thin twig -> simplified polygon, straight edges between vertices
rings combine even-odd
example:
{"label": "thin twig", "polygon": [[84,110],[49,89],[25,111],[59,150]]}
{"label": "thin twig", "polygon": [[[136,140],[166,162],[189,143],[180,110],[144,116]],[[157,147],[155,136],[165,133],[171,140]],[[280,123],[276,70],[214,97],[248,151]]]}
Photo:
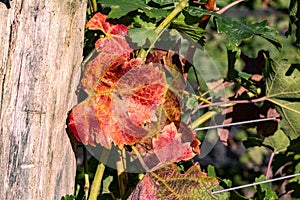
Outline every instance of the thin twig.
{"label": "thin twig", "polygon": [[266,174],[266,179],[269,179],[271,175],[270,174],[271,170],[271,166],[273,159],[275,155],[275,154],[273,151],[271,155],[270,154],[270,159],[269,160],[267,169]]}
{"label": "thin twig", "polygon": [[232,7],[244,1],[245,0],[239,0],[235,1],[227,5],[221,9],[216,12],[216,13],[221,14],[223,14],[224,13]]}
{"label": "thin twig", "polygon": [[210,119],[218,113],[214,111],[209,111],[207,112],[199,118],[196,120],[191,124],[191,128],[193,129],[197,127],[205,122]]}
{"label": "thin twig", "polygon": [[121,158],[117,163],[116,162],[118,179],[119,191],[121,199],[124,199],[125,197],[127,187],[128,183],[128,175],[125,171],[127,167],[126,166],[126,153],[125,149],[119,150],[120,158]]}
{"label": "thin twig", "polygon": [[93,11],[94,13],[98,11],[97,2],[96,0],[91,0],[92,2]]}
{"label": "thin twig", "polygon": [[222,190],[212,192],[212,194],[216,194],[230,191],[244,188],[262,184],[267,183],[268,183],[280,180],[287,179],[295,177],[300,176],[300,173],[296,174],[295,174],[282,177],[271,179],[263,181],[253,183],[239,186],[235,187]]}

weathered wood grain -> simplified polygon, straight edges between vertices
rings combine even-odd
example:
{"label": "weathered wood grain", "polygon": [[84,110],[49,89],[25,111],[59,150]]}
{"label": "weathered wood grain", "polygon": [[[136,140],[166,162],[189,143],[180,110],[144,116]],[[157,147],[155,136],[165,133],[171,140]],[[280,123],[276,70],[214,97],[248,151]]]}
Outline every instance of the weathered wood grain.
{"label": "weathered wood grain", "polygon": [[86,1],[78,0],[43,0],[39,1],[33,0],[15,0],[10,2],[10,9],[0,2],[0,141],[0,199],[20,199],[24,200],[43,199],[60,199],[63,195],[73,193],[76,164],[74,154],[65,130],[65,120],[68,112],[76,100],[74,92],[80,75],[80,64],[82,60],[82,53],[86,7]]}

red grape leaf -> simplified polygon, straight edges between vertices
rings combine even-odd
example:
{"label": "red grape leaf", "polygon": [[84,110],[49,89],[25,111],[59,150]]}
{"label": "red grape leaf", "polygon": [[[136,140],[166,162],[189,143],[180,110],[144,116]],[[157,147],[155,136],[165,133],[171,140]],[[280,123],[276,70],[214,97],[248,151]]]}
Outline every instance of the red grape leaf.
{"label": "red grape leaf", "polygon": [[181,122],[180,126],[178,130],[173,123],[166,125],[160,132],[160,133],[152,137],[143,139],[135,144],[135,147],[141,156],[142,162],[143,167],[147,170],[152,170],[156,169],[161,166],[171,162],[175,162],[182,161],[190,159],[196,155],[200,154],[200,148],[199,150],[200,141],[196,138],[196,134],[193,130],[189,128],[187,124]]}
{"label": "red grape leaf", "polygon": [[[141,59],[129,59],[124,56],[118,56],[100,52],[94,59],[87,64],[83,77],[81,81],[82,87],[89,95],[88,99],[73,108],[69,116],[70,122],[67,126],[72,129],[76,138],[86,144],[94,145],[98,143],[107,148],[110,148],[111,142],[120,147],[124,145],[132,145],[146,136],[150,136],[158,133],[165,124],[163,115],[158,115],[163,111],[159,109],[164,101],[164,97],[167,90],[165,73],[158,68],[150,65],[141,66]],[[145,127],[145,123],[150,125]]]}
{"label": "red grape leaf", "polygon": [[[179,133],[174,123],[165,126],[161,132],[161,133],[157,135],[157,137],[152,139],[154,153],[155,153],[161,163],[178,162],[183,160],[187,160],[192,158],[196,155],[195,154],[192,147],[191,148],[191,143],[194,141],[195,135],[193,131],[183,133]],[[183,135],[188,135],[184,137],[186,138],[190,138],[190,141],[183,141]],[[181,130],[183,129],[178,129]]]}
{"label": "red grape leaf", "polygon": [[127,34],[128,27],[122,24],[113,24],[109,22],[108,23],[107,16],[101,13],[97,13],[87,22],[86,27],[87,28],[91,30],[98,30],[102,31],[105,35],[107,37],[98,39],[95,45],[95,46],[98,51],[102,51],[107,53],[114,54],[125,55],[129,55],[132,51],[127,42],[125,36],[129,35]]}
{"label": "red grape leaf", "polygon": [[[141,60],[137,59],[133,59],[129,60],[123,56],[112,55],[100,52],[94,59],[87,64],[82,81],[81,79],[82,86],[89,95],[87,99],[74,107],[69,114],[69,120],[68,127],[74,134],[78,141],[82,141],[85,145],[89,144],[95,146],[96,142],[107,148],[111,148],[111,142],[113,142],[117,145],[122,146],[125,144],[133,144],[141,138],[126,133],[120,129],[118,122],[113,118],[112,111],[112,95],[115,86],[120,78],[126,73],[132,69],[141,65]],[[138,133],[142,134],[142,131],[139,129]],[[135,126],[135,129],[140,128]]]}
{"label": "red grape leaf", "polygon": [[152,172],[148,172],[140,182],[132,193],[129,197],[128,200],[139,199],[168,199],[177,200],[200,199],[217,199],[217,197],[212,194],[212,190],[217,186],[219,182],[216,178],[208,177],[206,173],[202,172],[198,164],[194,165],[190,168],[183,174],[179,173],[175,164],[170,164]]}
{"label": "red grape leaf", "polygon": [[118,111],[120,107],[126,108],[128,113],[128,117],[123,118],[123,116],[118,119],[120,120],[128,119],[138,126],[146,125],[146,123],[157,122],[158,120],[155,113],[158,108],[164,101],[163,97],[167,89],[166,84],[166,80],[165,73],[157,67],[152,66],[152,64],[149,64],[142,67],[135,68],[124,75],[120,80],[116,86],[115,90],[116,98],[118,98],[114,107],[117,109],[114,115],[118,116],[119,112]]}

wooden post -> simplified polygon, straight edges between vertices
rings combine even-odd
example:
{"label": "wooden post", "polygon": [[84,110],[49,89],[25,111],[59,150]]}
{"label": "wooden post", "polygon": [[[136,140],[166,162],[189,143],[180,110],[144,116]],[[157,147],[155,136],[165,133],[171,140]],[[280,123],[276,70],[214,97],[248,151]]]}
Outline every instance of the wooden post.
{"label": "wooden post", "polygon": [[65,122],[68,110],[74,105],[76,97],[74,92],[78,83],[80,72],[80,64],[82,60],[82,53],[86,7],[86,1],[78,0],[12,0],[9,8],[0,2],[0,184],[0,199],[29,199],[56,200],[67,194],[73,194],[76,165],[73,151],[65,130]]}

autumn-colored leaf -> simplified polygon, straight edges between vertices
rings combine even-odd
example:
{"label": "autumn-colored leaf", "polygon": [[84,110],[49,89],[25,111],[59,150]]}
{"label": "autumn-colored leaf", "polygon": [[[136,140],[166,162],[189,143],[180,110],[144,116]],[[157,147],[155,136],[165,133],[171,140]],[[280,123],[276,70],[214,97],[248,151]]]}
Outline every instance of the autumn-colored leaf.
{"label": "autumn-colored leaf", "polygon": [[163,96],[167,89],[166,84],[166,78],[164,72],[158,68],[151,65],[145,65],[145,66],[136,68],[132,70],[127,73],[121,78],[116,86],[114,96],[116,101],[112,108],[116,108],[114,111],[115,116],[120,116],[119,120],[124,121],[124,116],[120,115],[119,109],[122,107],[128,112],[128,119],[138,126],[141,126],[154,121],[158,121],[155,113],[161,103],[162,104],[164,101]]}
{"label": "autumn-colored leaf", "polygon": [[128,35],[127,30],[128,32],[128,27],[122,24],[113,24],[109,22],[108,23],[107,16],[101,13],[97,13],[87,22],[86,27],[87,28],[91,30],[98,30],[102,31],[105,35],[105,37],[103,38],[98,39],[95,45],[96,49],[99,51],[103,51],[107,53],[113,54],[124,55],[129,55],[132,51],[132,50],[128,44],[125,37]]}
{"label": "autumn-colored leaf", "polygon": [[171,164],[166,166],[152,172],[148,172],[143,179],[137,186],[133,192],[128,199],[130,200],[137,199],[167,199],[178,200],[205,199],[209,200],[214,199],[218,198],[212,194],[212,190],[218,185],[218,181],[216,178],[208,177],[206,173],[202,172],[199,165],[194,165],[190,168],[183,174],[179,173],[175,164]]}
{"label": "autumn-colored leaf", "polygon": [[[124,145],[132,145],[146,137],[154,136],[160,132],[167,125],[172,122],[180,124],[181,105],[180,96],[184,87],[175,81],[171,82],[167,87],[166,75],[159,67],[152,64],[141,65],[141,60],[137,59],[129,59],[124,56],[119,56],[101,52],[96,56],[87,65],[81,82],[83,88],[89,96],[86,100],[73,108],[69,116],[70,122],[67,126],[72,129],[77,139],[85,144],[94,145],[98,143],[107,148],[110,148],[111,142],[120,147]],[[176,138],[172,138],[174,144],[163,149],[170,151],[172,146],[180,148],[184,146],[182,154],[176,154],[176,157],[172,157],[160,160],[160,163],[170,162],[190,159],[195,155],[193,149],[197,152],[199,142],[194,140],[195,134],[190,130],[183,134],[190,139],[182,142],[180,137]],[[190,147],[193,141],[194,146]],[[172,124],[177,131],[177,127]]]}
{"label": "autumn-colored leaf", "polygon": [[[101,38],[98,42],[97,50],[95,54],[91,56],[91,60],[87,62],[81,82],[82,89],[88,94],[88,98],[73,108],[70,113],[68,119],[68,130],[73,133],[77,140],[86,145],[90,145],[94,146],[98,144],[110,150],[112,144],[122,148],[126,145],[135,145],[142,156],[146,165],[145,170],[152,170],[163,164],[173,162],[190,159],[195,155],[200,153],[199,147],[200,143],[196,138],[196,133],[181,122],[182,102],[182,97],[186,84],[184,79],[178,69],[172,66],[173,54],[169,53],[167,59],[163,59],[167,65],[162,65],[159,63],[148,62],[142,65],[142,60],[131,58],[130,53],[133,51],[129,47],[125,39],[127,32],[127,27],[111,23],[107,21],[107,17],[101,13],[97,13],[87,24],[87,28],[94,30],[100,30],[105,34],[105,38]],[[125,50],[118,50],[114,51],[113,48],[118,48],[112,41],[118,38],[126,43]],[[124,45],[118,41],[118,45]]]}
{"label": "autumn-colored leaf", "polygon": [[187,160],[193,158],[195,155],[190,146],[192,141],[184,143],[182,143],[182,134],[178,132],[174,124],[175,123],[172,123],[166,126],[165,126],[161,133],[157,136],[158,137],[153,139],[153,148],[155,153],[159,159],[161,163],[176,162],[183,160]]}
{"label": "autumn-colored leaf", "polygon": [[123,56],[112,55],[101,52],[91,61],[87,65],[81,82],[83,88],[88,93],[89,97],[84,101],[74,107],[70,112],[68,128],[72,130],[77,139],[85,144],[95,145],[96,142],[107,148],[111,148],[111,142],[114,142],[116,145],[131,144],[135,143],[139,138],[124,132],[120,127],[112,115],[112,95],[115,86],[120,78],[127,72],[136,67],[141,65],[141,60],[135,59],[128,60]]}
{"label": "autumn-colored leaf", "polygon": [[193,130],[188,127],[188,125],[182,122],[180,124],[178,129],[172,121],[172,123],[165,125],[163,129],[156,135],[151,138],[147,138],[140,141],[135,144],[135,146],[139,153],[141,157],[140,162],[146,171],[151,171],[156,169],[168,163],[183,161],[193,158],[195,155],[199,155],[200,153],[199,145],[202,143],[196,138],[196,134]]}

